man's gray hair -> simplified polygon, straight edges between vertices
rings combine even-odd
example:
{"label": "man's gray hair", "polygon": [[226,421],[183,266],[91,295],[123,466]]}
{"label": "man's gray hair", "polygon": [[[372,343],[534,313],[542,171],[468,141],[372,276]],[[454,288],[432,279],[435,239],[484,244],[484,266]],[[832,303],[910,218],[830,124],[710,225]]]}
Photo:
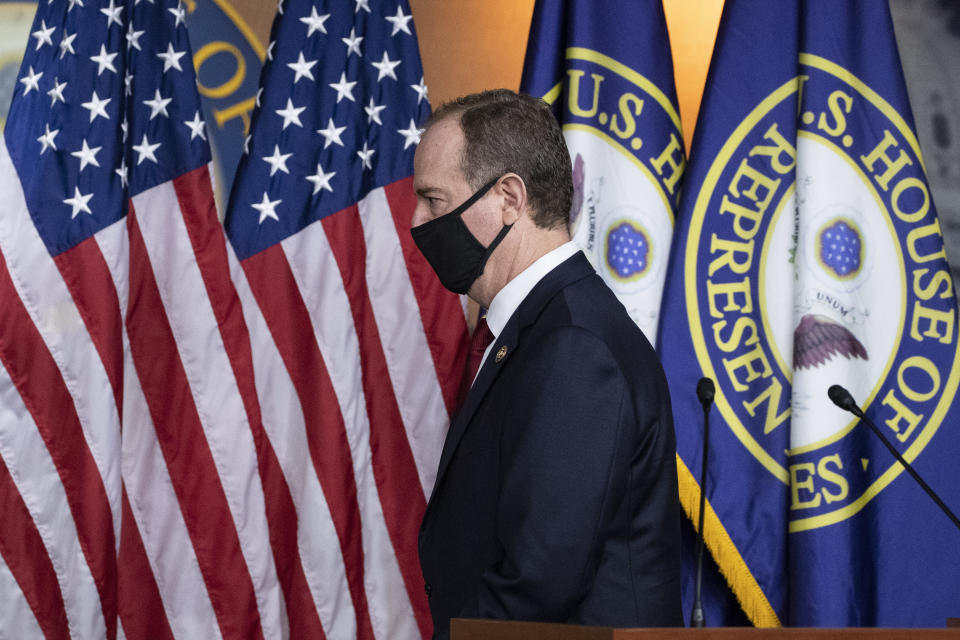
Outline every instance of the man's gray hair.
{"label": "man's gray hair", "polygon": [[441,105],[427,121],[427,126],[449,117],[458,117],[465,141],[461,169],[468,183],[476,190],[489,181],[510,172],[519,175],[525,184],[534,222],[540,228],[554,228],[568,225],[573,193],[571,162],[561,129],[549,106],[542,100],[506,89],[496,89],[461,97]]}

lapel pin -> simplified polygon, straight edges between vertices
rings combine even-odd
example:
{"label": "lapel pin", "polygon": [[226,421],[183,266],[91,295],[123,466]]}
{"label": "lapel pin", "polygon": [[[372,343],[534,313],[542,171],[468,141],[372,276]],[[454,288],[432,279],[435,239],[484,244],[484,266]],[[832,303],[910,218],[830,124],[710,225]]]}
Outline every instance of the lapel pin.
{"label": "lapel pin", "polygon": [[498,364],[506,355],[508,350],[506,345],[500,347],[495,356],[495,360]]}

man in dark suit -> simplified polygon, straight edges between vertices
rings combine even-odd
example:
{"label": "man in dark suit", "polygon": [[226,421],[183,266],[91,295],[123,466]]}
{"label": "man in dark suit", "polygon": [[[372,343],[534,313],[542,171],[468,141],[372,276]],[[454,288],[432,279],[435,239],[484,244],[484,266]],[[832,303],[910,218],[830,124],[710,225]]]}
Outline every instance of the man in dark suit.
{"label": "man in dark suit", "polygon": [[572,196],[571,164],[560,128],[545,102],[503,89],[465,97],[442,106],[430,120],[416,153],[414,185],[418,199],[412,230],[414,239],[445,285],[488,308],[487,321],[495,337],[446,438],[434,489],[420,530],[419,552],[437,638],[448,637],[450,617],[476,617],[618,626],[680,626],[680,524],[673,426],[665,377],[653,348],[571,239],[567,228]]}

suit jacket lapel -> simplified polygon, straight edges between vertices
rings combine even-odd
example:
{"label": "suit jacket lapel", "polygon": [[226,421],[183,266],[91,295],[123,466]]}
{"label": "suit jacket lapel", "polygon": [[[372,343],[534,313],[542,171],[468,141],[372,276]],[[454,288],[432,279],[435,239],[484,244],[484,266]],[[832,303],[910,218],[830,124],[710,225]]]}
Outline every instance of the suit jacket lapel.
{"label": "suit jacket lapel", "polygon": [[456,415],[446,437],[430,502],[433,503],[454,453],[476,411],[502,368],[514,353],[522,330],[534,322],[548,301],[559,291],[570,284],[595,273],[593,268],[582,252],[577,252],[546,275],[531,291],[508,321],[490,351],[466,397],[464,404]]}

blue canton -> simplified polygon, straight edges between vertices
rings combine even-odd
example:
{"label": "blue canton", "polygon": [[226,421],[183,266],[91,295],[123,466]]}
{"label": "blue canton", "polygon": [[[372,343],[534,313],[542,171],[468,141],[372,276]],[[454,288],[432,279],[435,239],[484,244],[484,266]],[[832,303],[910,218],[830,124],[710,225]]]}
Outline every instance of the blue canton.
{"label": "blue canton", "polygon": [[30,214],[51,256],[64,252],[127,214],[128,198],[209,162],[210,158],[185,22],[185,10],[179,3],[160,0],[97,1],[93,0],[54,0],[38,4],[30,41],[24,57],[4,133],[8,150],[21,180]]}
{"label": "blue canton", "polygon": [[368,0],[317,2],[290,0],[279,4],[280,17],[274,24],[252,123],[253,135],[248,138],[231,195],[226,222],[228,235],[240,260],[287,238],[314,222],[354,204],[370,191],[411,175],[413,154],[430,107],[408,2]]}

